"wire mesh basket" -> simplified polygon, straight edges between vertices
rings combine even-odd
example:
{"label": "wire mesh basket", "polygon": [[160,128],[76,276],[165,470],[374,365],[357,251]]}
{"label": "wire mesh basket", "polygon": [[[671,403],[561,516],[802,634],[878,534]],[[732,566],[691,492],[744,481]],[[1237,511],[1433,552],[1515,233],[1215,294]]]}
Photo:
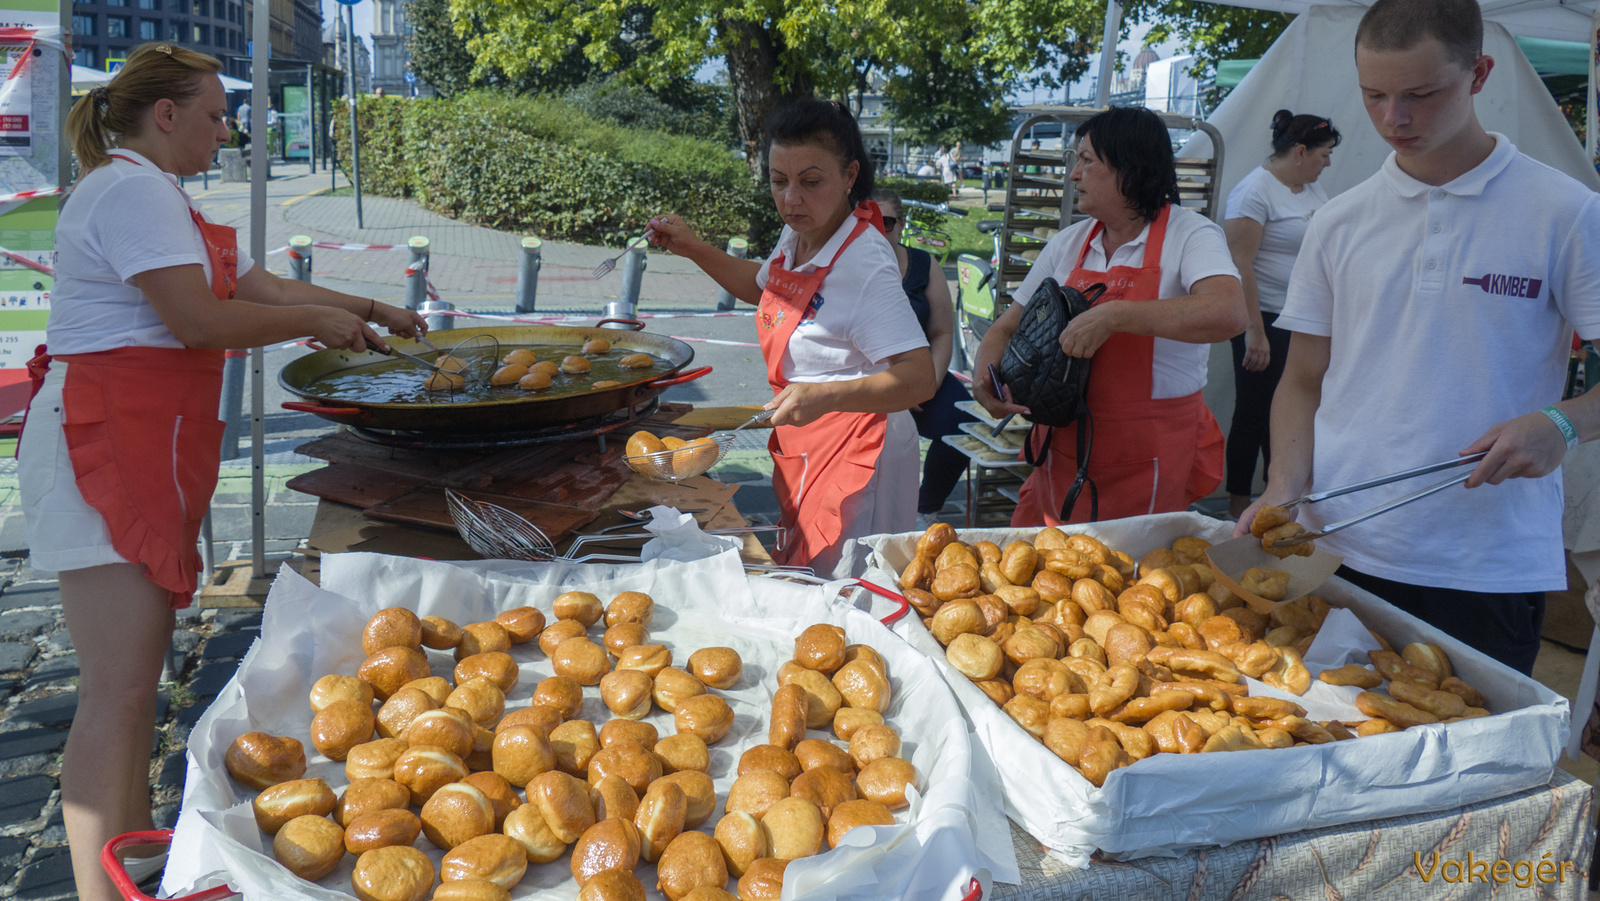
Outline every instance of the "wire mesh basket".
{"label": "wire mesh basket", "polygon": [[692,440],[679,448],[640,454],[626,455],[625,460],[632,469],[651,478],[675,482],[703,474],[721,461],[737,438],[732,432]]}

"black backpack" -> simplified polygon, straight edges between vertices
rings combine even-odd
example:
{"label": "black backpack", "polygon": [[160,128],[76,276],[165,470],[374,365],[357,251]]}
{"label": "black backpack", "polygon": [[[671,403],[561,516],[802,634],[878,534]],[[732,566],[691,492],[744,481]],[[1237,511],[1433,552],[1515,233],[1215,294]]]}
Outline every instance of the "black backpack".
{"label": "black backpack", "polygon": [[[1022,311],[1022,318],[999,363],[998,372],[1001,382],[1009,388],[1014,402],[1028,408],[1035,427],[1066,427],[1078,422],[1077,447],[1078,475],[1063,504],[1060,519],[1066,522],[1084,485],[1089,486],[1091,499],[1091,522],[1098,518],[1098,489],[1086,472],[1092,444],[1093,427],[1086,396],[1092,360],[1067,356],[1060,348],[1059,338],[1073,318],[1089,309],[1107,287],[1099,283],[1089,286],[1086,293],[1059,284],[1053,277],[1044,279]],[[1025,460],[1034,467],[1042,466],[1047,458],[1053,433],[1047,431],[1044,443],[1036,456],[1032,449],[1032,433],[1024,449]]]}

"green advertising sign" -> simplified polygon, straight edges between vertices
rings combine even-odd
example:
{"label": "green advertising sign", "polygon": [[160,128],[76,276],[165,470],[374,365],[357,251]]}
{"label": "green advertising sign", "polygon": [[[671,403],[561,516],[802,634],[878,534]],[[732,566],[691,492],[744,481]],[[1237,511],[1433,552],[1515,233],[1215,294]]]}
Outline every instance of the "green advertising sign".
{"label": "green advertising sign", "polygon": [[310,155],[311,130],[309,97],[306,86],[287,85],[283,87],[283,103],[284,109],[280,117],[284,124],[285,134],[284,154],[286,159],[307,159]]}

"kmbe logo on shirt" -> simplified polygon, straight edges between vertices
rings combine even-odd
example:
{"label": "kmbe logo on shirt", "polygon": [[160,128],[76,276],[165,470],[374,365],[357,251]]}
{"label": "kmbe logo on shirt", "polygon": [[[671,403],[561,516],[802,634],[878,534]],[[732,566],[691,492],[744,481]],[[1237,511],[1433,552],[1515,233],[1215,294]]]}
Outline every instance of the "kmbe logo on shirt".
{"label": "kmbe logo on shirt", "polygon": [[1540,295],[1542,288],[1542,279],[1522,277],[1510,275],[1489,273],[1477,278],[1463,276],[1462,285],[1476,285],[1487,294],[1537,299]]}

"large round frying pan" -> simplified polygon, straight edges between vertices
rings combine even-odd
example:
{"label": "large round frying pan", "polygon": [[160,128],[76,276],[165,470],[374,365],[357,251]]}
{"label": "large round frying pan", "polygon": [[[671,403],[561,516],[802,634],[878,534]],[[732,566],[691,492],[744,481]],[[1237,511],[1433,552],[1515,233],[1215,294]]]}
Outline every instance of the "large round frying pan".
{"label": "large round frying pan", "polygon": [[[305,387],[332,373],[393,359],[373,351],[320,350],[290,362],[279,372],[279,384],[304,401],[283,403],[285,408],[314,414],[330,421],[366,429],[423,433],[490,434],[542,429],[593,418],[648,401],[672,385],[683,383],[710,372],[710,366],[678,375],[693,359],[693,349],[683,342],[664,336],[610,329],[527,325],[460,330],[460,337],[483,334],[493,335],[502,346],[579,346],[592,338],[607,338],[615,348],[648,353],[667,361],[671,367],[666,373],[619,386],[580,394],[545,398],[533,393],[468,403],[371,403],[327,398],[307,392]],[[392,346],[415,354],[428,350],[416,340],[387,338]]]}

